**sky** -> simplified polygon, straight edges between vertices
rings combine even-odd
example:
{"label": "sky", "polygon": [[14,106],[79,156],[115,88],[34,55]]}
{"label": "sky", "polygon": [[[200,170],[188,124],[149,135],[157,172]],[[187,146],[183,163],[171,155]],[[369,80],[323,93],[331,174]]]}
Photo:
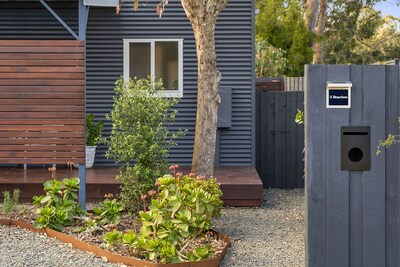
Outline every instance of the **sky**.
{"label": "sky", "polygon": [[376,9],[381,11],[383,16],[389,15],[389,14],[395,17],[396,17],[400,18],[400,6],[397,6],[396,3],[399,0],[387,0],[387,1],[380,3],[376,4],[375,7]]}

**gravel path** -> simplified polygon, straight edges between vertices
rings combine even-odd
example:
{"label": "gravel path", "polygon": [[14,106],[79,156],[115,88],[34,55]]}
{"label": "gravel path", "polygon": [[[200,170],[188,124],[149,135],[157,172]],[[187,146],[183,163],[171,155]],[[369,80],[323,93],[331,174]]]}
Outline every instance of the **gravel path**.
{"label": "gravel path", "polygon": [[0,267],[25,267],[29,266],[42,267],[85,267],[93,266],[104,267],[119,266],[121,265],[107,263],[100,258],[86,252],[74,249],[66,244],[62,243],[55,239],[23,229],[14,227],[0,226]]}
{"label": "gravel path", "polygon": [[223,267],[242,266],[263,267],[288,266],[292,267],[305,265],[304,246],[304,189],[289,190],[269,189],[264,191],[264,198],[261,208],[225,208],[221,218],[215,221],[215,229],[231,238],[232,244],[230,249],[221,266]]}
{"label": "gravel path", "polygon": [[[304,266],[304,193],[303,189],[289,190],[268,189],[264,191],[264,200],[261,208],[224,208],[220,219],[215,221],[215,229],[231,238],[232,245],[221,266],[224,267],[241,266],[245,267]],[[122,265],[108,263],[97,257],[88,253],[76,250],[54,239],[25,230],[11,227],[0,226],[0,267],[36,266],[45,267],[60,266],[89,267],[93,266],[100,267],[120,266]]]}

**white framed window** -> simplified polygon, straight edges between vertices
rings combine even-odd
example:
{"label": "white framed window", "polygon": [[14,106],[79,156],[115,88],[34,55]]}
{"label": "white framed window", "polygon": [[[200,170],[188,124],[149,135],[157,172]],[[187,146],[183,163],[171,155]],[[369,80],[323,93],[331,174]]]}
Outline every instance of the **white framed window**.
{"label": "white framed window", "polygon": [[135,77],[141,79],[150,76],[163,80],[165,91],[163,92],[163,96],[170,97],[183,97],[183,39],[124,39],[123,42],[123,73],[125,81]]}

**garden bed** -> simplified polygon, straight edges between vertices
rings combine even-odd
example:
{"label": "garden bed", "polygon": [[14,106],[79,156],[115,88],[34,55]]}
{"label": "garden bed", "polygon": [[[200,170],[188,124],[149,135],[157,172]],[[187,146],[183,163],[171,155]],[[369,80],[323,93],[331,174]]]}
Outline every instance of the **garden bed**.
{"label": "garden bed", "polygon": [[230,242],[229,238],[212,230],[206,234],[215,239],[215,242],[212,242],[215,253],[214,257],[207,260],[192,262],[186,262],[163,264],[150,262],[140,259],[127,256],[123,250],[114,250],[113,252],[103,249],[95,244],[99,242],[99,238],[93,237],[89,240],[88,236],[80,240],[76,234],[70,235],[47,228],[41,229],[35,228],[33,224],[20,220],[8,219],[4,219],[0,219],[0,225],[12,226],[27,229],[39,233],[43,233],[50,237],[53,237],[65,243],[70,244],[75,248],[84,251],[90,252],[100,257],[105,258],[110,262],[121,263],[130,266],[135,266],[139,267],[143,266],[154,267],[158,266],[183,267],[215,267],[219,266],[228,249]]}

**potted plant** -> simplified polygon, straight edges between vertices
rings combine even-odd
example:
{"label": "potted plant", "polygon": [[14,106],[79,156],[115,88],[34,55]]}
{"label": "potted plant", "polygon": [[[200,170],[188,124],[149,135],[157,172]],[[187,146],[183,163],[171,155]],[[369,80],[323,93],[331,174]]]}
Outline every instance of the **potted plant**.
{"label": "potted plant", "polygon": [[104,123],[101,121],[95,122],[95,115],[91,113],[90,113],[86,115],[86,168],[91,168],[93,165],[96,151],[97,145],[101,143],[102,139],[102,132],[104,128]]}

